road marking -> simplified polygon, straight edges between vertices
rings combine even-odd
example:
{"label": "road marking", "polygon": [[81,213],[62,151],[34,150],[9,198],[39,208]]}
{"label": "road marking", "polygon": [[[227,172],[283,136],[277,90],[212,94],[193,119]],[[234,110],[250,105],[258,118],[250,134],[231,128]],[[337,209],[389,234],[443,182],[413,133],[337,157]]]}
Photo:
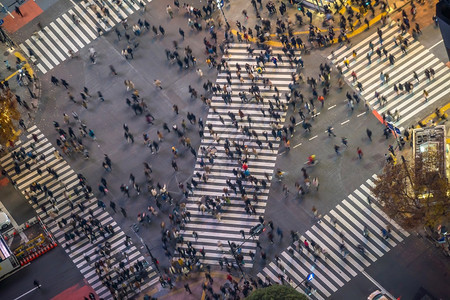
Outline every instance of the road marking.
{"label": "road marking", "polygon": [[397,298],[392,296],[387,290],[383,288],[383,286],[373,279],[367,272],[363,271],[362,270],[362,274],[368,279],[375,285],[384,293],[390,297],[392,299],[397,299]]}
{"label": "road marking", "polygon": [[316,134],[315,136],[309,139],[310,141],[318,137]]}
{"label": "road marking", "polygon": [[302,145],[302,143],[298,143],[300,144],[294,146],[293,149],[294,149]]}
{"label": "road marking", "polygon": [[15,298],[14,300],[17,300],[23,297],[37,289],[38,289],[42,286],[39,284],[39,286],[37,286],[21,295],[20,296]]}
{"label": "road marking", "polygon": [[361,113],[356,116],[359,117],[367,113],[365,112]]}
{"label": "road marking", "polygon": [[337,106],[335,105],[332,106],[327,109],[329,110],[333,108]]}
{"label": "road marking", "polygon": [[437,46],[438,45],[444,41],[442,40],[441,40],[435,44],[431,47],[428,49],[430,50]]}
{"label": "road marking", "polygon": [[349,122],[351,120],[347,120],[343,122],[340,124],[343,125]]}

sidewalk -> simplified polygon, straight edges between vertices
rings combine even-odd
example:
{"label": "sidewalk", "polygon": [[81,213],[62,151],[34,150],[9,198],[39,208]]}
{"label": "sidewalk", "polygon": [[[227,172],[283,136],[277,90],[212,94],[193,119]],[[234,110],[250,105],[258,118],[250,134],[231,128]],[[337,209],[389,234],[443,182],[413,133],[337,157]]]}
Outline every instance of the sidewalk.
{"label": "sidewalk", "polygon": [[[25,58],[23,54],[14,46],[10,49],[6,43],[0,43],[0,53],[1,58],[0,67],[1,84],[8,85],[13,95],[20,97],[18,102],[15,96],[13,96],[17,108],[20,114],[20,118],[24,120],[25,126],[29,127],[34,119],[38,106],[41,94],[40,83],[32,67]],[[16,135],[19,136],[23,128],[19,127],[18,120],[14,122],[17,133]],[[26,70],[32,80],[31,82],[26,75]]]}
{"label": "sidewalk", "polygon": [[[423,4],[416,4],[416,17],[412,21],[410,10],[410,1],[402,0],[388,2],[390,9],[388,13],[380,10],[380,6],[374,7],[375,11],[375,15],[369,10],[362,14],[361,21],[366,17],[369,22],[369,27],[376,26],[381,22],[383,16],[388,15],[392,21],[402,18],[401,10],[405,9],[409,17],[412,24],[410,31],[412,31],[415,22],[419,23],[422,28],[433,23],[432,16],[435,14],[434,9],[438,0],[429,0]],[[237,35],[235,20],[241,21],[242,25],[252,29],[256,24],[255,10],[249,3],[248,7],[242,7],[236,8],[231,5],[224,7],[226,14],[237,16],[234,20],[229,20],[232,30],[233,35]],[[299,35],[305,35],[305,39],[309,33],[309,18],[300,11],[295,8],[298,6],[293,6],[288,4],[286,13],[284,14],[283,19],[287,19],[294,24],[294,36]],[[307,10],[311,11],[313,15],[312,21],[312,25],[316,26],[323,33],[327,33],[328,29],[323,27],[322,23],[325,17],[325,14],[307,7]],[[353,23],[354,30],[348,30],[346,35],[349,39],[358,35],[368,30],[367,24],[361,24],[357,19]],[[275,20],[282,16],[278,13],[270,18],[266,8],[264,7],[260,12],[262,18],[270,20],[272,25],[272,32],[275,25]],[[283,47],[282,43],[278,41],[277,34],[271,33],[269,41],[266,41],[266,44],[276,47]],[[337,37],[340,31],[338,22],[339,16],[336,12],[334,15],[334,30]],[[247,21],[238,10],[242,10],[247,10],[250,17]],[[299,27],[295,14],[301,15],[303,19],[303,25]],[[346,7],[342,6],[339,11],[346,17],[349,15],[346,12]],[[352,10],[356,12],[360,9],[356,7],[352,6]],[[249,42],[256,42],[256,38],[249,38]],[[332,43],[335,44],[339,41],[336,37]],[[334,5],[331,10],[335,12]],[[350,4],[350,0],[345,2]]]}
{"label": "sidewalk", "polygon": [[[202,285],[204,283],[209,286],[209,282],[205,277],[205,272],[201,272],[190,274],[186,280],[184,276],[178,277],[174,283],[174,287],[171,291],[169,288],[162,288],[160,284],[155,285],[148,290],[140,293],[139,300],[144,300],[146,295],[160,299],[181,300],[197,300],[199,299],[204,300],[206,295],[203,291]],[[212,287],[215,293],[220,293],[220,287],[229,281],[226,279],[228,274],[227,272],[217,271],[212,271],[211,275],[213,279],[213,283]],[[191,295],[185,290],[184,285],[188,283],[192,293]],[[232,276],[234,280],[239,282],[239,278],[235,276]]]}

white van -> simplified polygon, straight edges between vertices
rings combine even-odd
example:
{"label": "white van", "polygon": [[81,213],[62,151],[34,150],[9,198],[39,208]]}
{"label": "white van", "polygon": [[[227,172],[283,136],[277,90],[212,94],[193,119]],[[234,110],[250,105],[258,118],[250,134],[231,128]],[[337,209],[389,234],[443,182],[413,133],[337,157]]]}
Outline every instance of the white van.
{"label": "white van", "polygon": [[0,212],[0,228],[3,229],[7,228],[11,223],[10,219],[8,217],[5,212]]}
{"label": "white van", "polygon": [[376,290],[368,296],[368,300],[390,300],[390,298],[381,291],[380,290]]}

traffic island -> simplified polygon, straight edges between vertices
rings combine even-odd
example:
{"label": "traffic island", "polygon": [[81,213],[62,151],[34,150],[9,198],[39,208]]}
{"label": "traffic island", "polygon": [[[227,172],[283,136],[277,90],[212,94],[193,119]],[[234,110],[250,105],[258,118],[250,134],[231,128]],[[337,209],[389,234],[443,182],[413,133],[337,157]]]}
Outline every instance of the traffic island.
{"label": "traffic island", "polygon": [[17,269],[25,266],[31,262],[57,246],[56,242],[52,235],[48,231],[46,227],[40,219],[39,217],[34,217],[18,228],[13,228],[3,234],[2,239],[3,246],[6,248],[4,252],[9,252],[15,257],[10,257],[10,262],[11,260],[14,267],[12,270],[4,269],[6,270],[0,269],[0,278]]}

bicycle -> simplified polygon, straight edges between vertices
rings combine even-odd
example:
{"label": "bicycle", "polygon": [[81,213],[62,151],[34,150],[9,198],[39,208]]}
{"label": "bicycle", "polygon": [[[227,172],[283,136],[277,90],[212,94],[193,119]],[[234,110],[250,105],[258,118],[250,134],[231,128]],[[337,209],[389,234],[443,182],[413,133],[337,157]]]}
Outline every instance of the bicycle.
{"label": "bicycle", "polygon": [[279,182],[281,182],[284,176],[285,172],[284,172],[280,170],[278,170],[275,174],[275,178],[277,178]]}
{"label": "bicycle", "polygon": [[308,161],[307,161],[303,164],[307,167],[312,167],[318,164],[319,164],[319,160],[317,159],[315,159],[314,162]]}

